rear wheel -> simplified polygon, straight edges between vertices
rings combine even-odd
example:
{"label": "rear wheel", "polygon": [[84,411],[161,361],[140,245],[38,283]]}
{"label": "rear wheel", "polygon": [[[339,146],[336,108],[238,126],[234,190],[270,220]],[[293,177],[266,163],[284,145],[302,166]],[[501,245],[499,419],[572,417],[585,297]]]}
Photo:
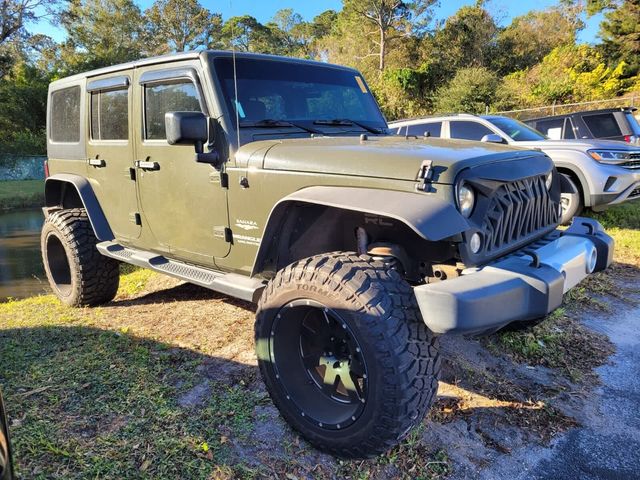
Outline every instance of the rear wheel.
{"label": "rear wheel", "polygon": [[280,271],[265,289],[258,308],[256,328],[256,344],[260,369],[272,399],[287,421],[315,446],[334,454],[347,457],[366,457],[379,454],[396,444],[423,418],[435,397],[440,364],[436,339],[421,321],[412,289],[396,271],[369,257],[346,253],[335,253],[301,260]]}
{"label": "rear wheel", "polygon": [[96,248],[96,239],[85,210],[76,208],[61,210],[50,214],[43,226],[41,236],[41,248],[46,275],[53,291],[63,303],[72,306],[91,306],[106,303],[115,297],[119,283],[119,263],[115,260],[101,255]]}

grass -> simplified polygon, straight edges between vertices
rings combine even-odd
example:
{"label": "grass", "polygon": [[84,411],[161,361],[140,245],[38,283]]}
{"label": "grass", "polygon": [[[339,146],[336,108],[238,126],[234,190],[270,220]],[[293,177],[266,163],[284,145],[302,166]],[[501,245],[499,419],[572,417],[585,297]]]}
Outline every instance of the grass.
{"label": "grass", "polygon": [[417,431],[386,455],[367,461],[342,461],[319,454],[286,426],[271,403],[257,374],[253,349],[253,307],[196,287],[184,285],[160,275],[126,266],[122,270],[121,283],[116,302],[99,308],[76,309],[64,307],[51,294],[0,304],[0,381],[6,398],[19,477],[32,479],[155,478],[223,479],[250,478],[413,478],[436,479],[445,476],[451,469],[446,453],[423,443]]}
{"label": "grass", "polygon": [[16,181],[0,181],[0,211],[33,207],[44,205],[44,180],[18,180]]}

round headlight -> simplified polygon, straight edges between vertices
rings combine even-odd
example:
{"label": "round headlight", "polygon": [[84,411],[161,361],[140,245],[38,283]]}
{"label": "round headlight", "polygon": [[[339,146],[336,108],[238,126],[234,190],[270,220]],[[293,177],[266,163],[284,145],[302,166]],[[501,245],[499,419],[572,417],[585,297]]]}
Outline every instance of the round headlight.
{"label": "round headlight", "polygon": [[461,184],[458,189],[458,206],[461,213],[464,217],[469,217],[471,214],[474,206],[475,200],[475,195],[473,189],[464,184]]}
{"label": "round headlight", "polygon": [[552,186],[553,182],[553,170],[552,169],[547,175],[545,179],[545,183],[547,190],[550,190]]}

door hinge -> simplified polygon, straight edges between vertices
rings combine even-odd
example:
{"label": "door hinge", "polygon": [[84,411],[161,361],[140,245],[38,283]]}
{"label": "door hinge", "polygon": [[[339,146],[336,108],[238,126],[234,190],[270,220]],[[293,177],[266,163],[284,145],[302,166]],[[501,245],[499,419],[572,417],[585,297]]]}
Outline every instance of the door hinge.
{"label": "door hinge", "polygon": [[130,215],[130,219],[133,223],[137,225],[141,225],[141,217],[140,213],[136,212]]}
{"label": "door hinge", "polygon": [[432,164],[432,160],[424,160],[421,165],[418,174],[417,179],[418,183],[416,188],[421,191],[426,191],[428,186],[427,184],[432,180],[433,175]]}
{"label": "door hinge", "polygon": [[136,169],[132,167],[131,166],[128,170],[129,176],[131,180],[136,181]]}
{"label": "door hinge", "polygon": [[233,243],[233,235],[232,231],[229,227],[225,227],[224,233],[225,235],[225,241],[228,243]]}
{"label": "door hinge", "polygon": [[227,173],[225,172],[221,172],[220,175],[221,188],[228,188],[229,186],[229,178]]}

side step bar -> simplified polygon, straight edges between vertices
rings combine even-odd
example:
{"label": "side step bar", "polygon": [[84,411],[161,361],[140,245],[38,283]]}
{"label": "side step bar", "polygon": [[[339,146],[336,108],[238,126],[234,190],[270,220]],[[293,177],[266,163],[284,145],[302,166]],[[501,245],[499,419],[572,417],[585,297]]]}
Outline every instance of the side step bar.
{"label": "side step bar", "polygon": [[150,269],[209,289],[247,301],[257,303],[265,285],[264,281],[237,274],[217,272],[169,259],[161,255],[125,247],[115,242],[107,241],[96,244],[97,248],[101,254],[123,262]]}

